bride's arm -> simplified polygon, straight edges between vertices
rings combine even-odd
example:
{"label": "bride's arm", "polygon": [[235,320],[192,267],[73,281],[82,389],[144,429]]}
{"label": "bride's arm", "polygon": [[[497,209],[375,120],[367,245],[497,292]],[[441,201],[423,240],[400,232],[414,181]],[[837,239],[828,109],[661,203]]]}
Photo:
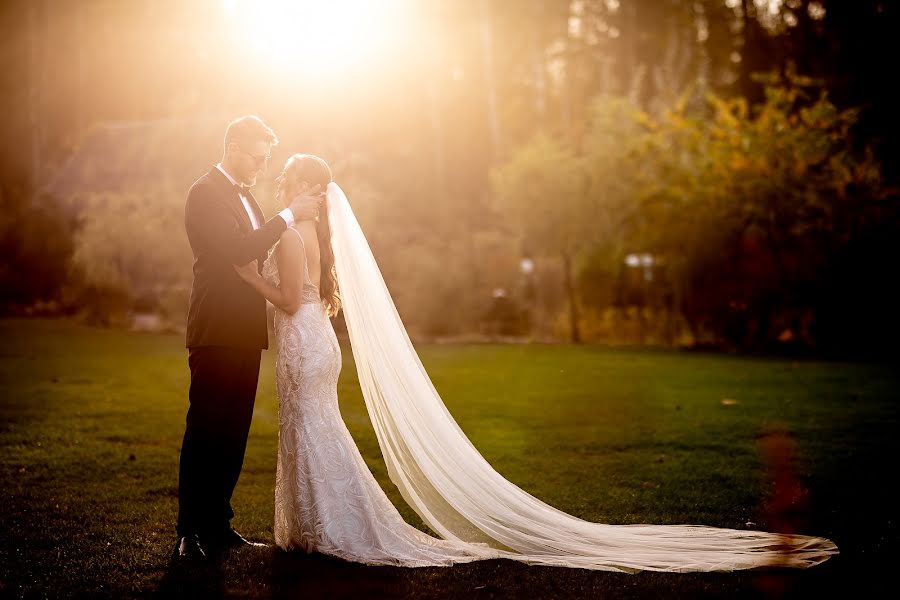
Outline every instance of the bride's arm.
{"label": "bride's arm", "polygon": [[255,262],[242,267],[238,266],[234,267],[238,274],[259,293],[278,308],[290,314],[295,313],[299,308],[301,299],[302,287],[301,275],[304,258],[304,250],[296,235],[288,230],[282,233],[281,241],[276,248],[275,253],[279,275],[280,285],[274,286],[263,278],[258,272],[255,266]]}

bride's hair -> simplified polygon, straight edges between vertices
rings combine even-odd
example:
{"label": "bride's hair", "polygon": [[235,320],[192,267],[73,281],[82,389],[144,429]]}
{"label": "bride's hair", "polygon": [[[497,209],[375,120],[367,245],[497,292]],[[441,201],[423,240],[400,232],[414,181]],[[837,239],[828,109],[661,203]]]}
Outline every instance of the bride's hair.
{"label": "bride's hair", "polygon": [[[328,315],[333,317],[339,312],[341,305],[334,265],[334,257],[331,245],[331,231],[326,203],[322,205],[316,227],[320,256],[320,297],[324,301]],[[322,191],[333,181],[332,171],[324,160],[316,156],[308,154],[294,154],[288,160],[284,169],[284,177],[287,183],[296,188],[305,182],[312,186],[319,185]]]}

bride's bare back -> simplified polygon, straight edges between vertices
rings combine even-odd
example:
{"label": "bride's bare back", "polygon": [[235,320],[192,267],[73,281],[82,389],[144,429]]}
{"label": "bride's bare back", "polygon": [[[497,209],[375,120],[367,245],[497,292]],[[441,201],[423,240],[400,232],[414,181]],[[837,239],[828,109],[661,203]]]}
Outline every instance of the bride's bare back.
{"label": "bride's bare back", "polygon": [[274,260],[268,259],[263,266],[263,277],[266,281],[262,284],[256,283],[260,292],[279,309],[291,314],[295,313],[302,304],[321,302],[319,287],[321,269],[319,256],[320,252],[314,222],[303,222],[287,228],[282,234],[281,238],[274,251]]}
{"label": "bride's bare back", "polygon": [[321,275],[320,252],[319,244],[315,226],[315,221],[303,221],[294,225],[294,229],[299,233],[300,240],[304,251],[304,258],[309,279],[308,283],[319,289]]}

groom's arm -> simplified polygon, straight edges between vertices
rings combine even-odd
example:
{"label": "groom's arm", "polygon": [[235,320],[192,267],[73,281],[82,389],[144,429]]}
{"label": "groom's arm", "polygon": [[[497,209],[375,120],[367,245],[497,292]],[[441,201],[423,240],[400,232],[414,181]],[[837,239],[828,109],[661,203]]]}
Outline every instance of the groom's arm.
{"label": "groom's arm", "polygon": [[258,229],[248,232],[242,232],[239,223],[232,211],[228,209],[210,188],[203,186],[195,186],[189,193],[185,208],[185,225],[191,245],[200,253],[210,253],[236,265],[244,265],[266,254],[268,250],[278,239],[287,226],[286,219],[279,215],[271,219]]}

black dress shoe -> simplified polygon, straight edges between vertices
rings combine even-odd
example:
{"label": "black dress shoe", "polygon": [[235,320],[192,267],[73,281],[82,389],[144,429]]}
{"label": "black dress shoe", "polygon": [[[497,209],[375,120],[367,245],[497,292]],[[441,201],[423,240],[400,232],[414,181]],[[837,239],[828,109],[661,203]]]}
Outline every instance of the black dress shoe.
{"label": "black dress shoe", "polygon": [[266,547],[267,545],[263,543],[249,541],[232,528],[229,528],[224,531],[219,538],[218,543],[222,548],[231,548],[247,546],[256,547]]}
{"label": "black dress shoe", "polygon": [[190,562],[201,561],[207,559],[207,553],[201,544],[197,535],[191,534],[180,538],[172,556],[180,561]]}

